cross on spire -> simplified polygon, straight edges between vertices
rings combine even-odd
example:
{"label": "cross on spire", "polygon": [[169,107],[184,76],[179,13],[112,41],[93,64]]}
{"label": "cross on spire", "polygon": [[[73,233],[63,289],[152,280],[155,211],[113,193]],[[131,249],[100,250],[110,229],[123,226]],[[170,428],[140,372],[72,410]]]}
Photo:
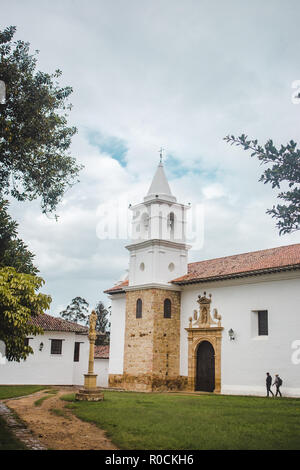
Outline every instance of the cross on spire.
{"label": "cross on spire", "polygon": [[161,147],[159,151],[160,155],[160,163],[162,163],[163,155],[162,156],[164,149]]}

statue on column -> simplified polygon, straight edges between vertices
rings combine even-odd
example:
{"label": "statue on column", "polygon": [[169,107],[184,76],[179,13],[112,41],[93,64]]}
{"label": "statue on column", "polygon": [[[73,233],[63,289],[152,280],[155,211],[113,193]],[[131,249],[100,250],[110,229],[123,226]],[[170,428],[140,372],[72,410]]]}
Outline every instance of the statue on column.
{"label": "statue on column", "polygon": [[84,388],[79,391],[76,395],[76,400],[95,401],[100,401],[104,399],[103,393],[98,390],[97,385],[97,374],[94,374],[94,351],[95,343],[97,335],[96,331],[97,313],[93,310],[89,318],[89,331],[88,335],[89,341],[89,350],[88,373],[84,375]]}

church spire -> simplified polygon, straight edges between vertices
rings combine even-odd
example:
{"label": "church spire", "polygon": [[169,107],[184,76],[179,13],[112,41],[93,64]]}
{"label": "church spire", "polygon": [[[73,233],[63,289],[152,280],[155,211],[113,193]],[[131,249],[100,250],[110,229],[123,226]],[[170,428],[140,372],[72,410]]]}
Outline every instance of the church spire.
{"label": "church spire", "polygon": [[162,153],[163,149],[160,149],[160,161],[158,167],[154,176],[146,197],[144,199],[145,202],[156,199],[160,199],[171,202],[176,202],[176,197],[172,195],[168,181],[165,174],[163,165],[162,160]]}

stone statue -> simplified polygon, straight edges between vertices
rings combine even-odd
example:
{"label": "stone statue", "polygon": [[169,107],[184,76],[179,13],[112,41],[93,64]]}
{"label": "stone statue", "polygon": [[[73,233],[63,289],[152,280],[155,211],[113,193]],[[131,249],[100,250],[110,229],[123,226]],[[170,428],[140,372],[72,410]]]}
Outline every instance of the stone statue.
{"label": "stone statue", "polygon": [[[205,291],[203,296],[199,295],[197,301],[199,305],[199,315],[197,310],[194,310],[193,313],[194,327],[203,328],[208,328],[214,325],[221,326],[221,315],[218,315],[217,309],[214,309],[213,312],[214,314],[212,319],[211,312],[211,306],[212,296],[210,293],[208,297],[206,297],[206,292]],[[218,323],[213,320],[213,318],[218,321]]]}
{"label": "stone statue", "polygon": [[97,315],[95,311],[93,310],[89,318],[89,340],[93,342],[94,341],[96,340],[96,329]]}
{"label": "stone statue", "polygon": [[221,326],[221,322],[222,316],[218,314],[218,310],[216,308],[212,311],[214,312],[214,317],[217,321],[218,319],[218,326]]}
{"label": "stone statue", "polygon": [[89,352],[88,373],[84,375],[84,388],[79,391],[76,395],[76,400],[93,401],[102,401],[104,397],[102,392],[97,389],[97,374],[94,373],[94,355],[95,343],[97,335],[96,331],[97,313],[93,310],[89,318],[89,328],[88,332],[89,344]]}
{"label": "stone statue", "polygon": [[207,309],[206,307],[202,307],[200,312],[201,314],[201,318],[200,323],[203,324],[207,324],[208,322],[208,314]]}

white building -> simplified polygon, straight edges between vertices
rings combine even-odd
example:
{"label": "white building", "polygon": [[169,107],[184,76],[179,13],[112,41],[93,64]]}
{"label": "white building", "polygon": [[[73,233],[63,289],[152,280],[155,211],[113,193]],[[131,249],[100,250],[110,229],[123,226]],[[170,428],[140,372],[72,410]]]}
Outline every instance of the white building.
{"label": "white building", "polygon": [[129,252],[129,274],[128,279],[106,291],[112,300],[111,335],[109,366],[109,386],[133,390],[146,390],[181,389],[211,391],[232,394],[253,394],[264,395],[266,372],[277,373],[283,378],[283,395],[300,396],[300,244],[286,246],[187,264],[189,247],[186,243],[186,214],[189,207],[179,203],[172,194],[161,162],[143,203],[133,207],[132,243],[126,247]]}
{"label": "white building", "polygon": [[[33,351],[25,361],[0,361],[0,385],[32,384],[41,385],[83,385],[84,381],[84,375],[88,369],[89,346],[88,333],[88,328],[79,324],[72,322],[46,314],[42,314],[32,320],[35,325],[41,327],[44,331],[44,335],[38,335],[27,338],[28,344],[32,347]],[[108,352],[107,347],[99,347],[95,346],[95,373],[98,374],[97,381],[98,386],[107,386],[108,378]]]}

